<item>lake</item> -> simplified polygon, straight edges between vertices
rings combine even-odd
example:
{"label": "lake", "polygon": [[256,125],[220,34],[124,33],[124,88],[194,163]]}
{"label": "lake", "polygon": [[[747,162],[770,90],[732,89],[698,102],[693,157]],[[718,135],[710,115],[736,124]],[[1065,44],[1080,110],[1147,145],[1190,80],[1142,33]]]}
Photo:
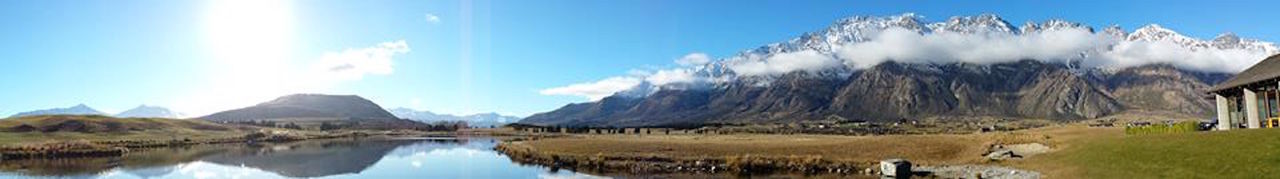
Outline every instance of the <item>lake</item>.
{"label": "lake", "polygon": [[248,179],[271,178],[499,178],[603,178],[565,170],[558,170],[540,166],[519,164],[491,149],[501,140],[490,138],[424,138],[419,139],[369,140],[329,140],[309,141],[281,144],[248,145],[244,144],[224,145],[203,145],[187,147],[135,150],[121,157],[47,160],[32,160],[0,161],[0,178],[21,178],[42,177],[65,178],[244,178]]}

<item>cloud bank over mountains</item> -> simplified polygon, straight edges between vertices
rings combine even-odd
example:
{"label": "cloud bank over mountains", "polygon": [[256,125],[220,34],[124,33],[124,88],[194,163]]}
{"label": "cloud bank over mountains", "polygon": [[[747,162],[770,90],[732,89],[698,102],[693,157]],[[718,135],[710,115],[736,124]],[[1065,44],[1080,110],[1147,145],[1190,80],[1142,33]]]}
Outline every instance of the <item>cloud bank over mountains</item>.
{"label": "cloud bank over mountains", "polygon": [[[981,64],[1008,62],[1029,59],[1051,62],[1078,62],[1087,67],[1120,68],[1152,64],[1164,63],[1187,69],[1211,72],[1239,72],[1266,57],[1277,52],[1273,50],[1257,50],[1230,48],[1201,48],[1179,44],[1175,41],[1162,39],[1144,40],[1126,40],[1125,37],[1092,32],[1088,29],[1078,28],[1039,31],[1023,34],[997,33],[969,33],[939,32],[923,34],[900,28],[889,28],[879,33],[869,41],[841,46],[834,55],[846,65],[857,68],[865,68],[887,61],[893,61],[911,63],[950,63],[959,62]],[[1161,27],[1153,25],[1139,30],[1146,30]]]}
{"label": "cloud bank over mountains", "polygon": [[1154,24],[1145,26],[1128,33],[1116,26],[1107,27],[1100,31],[1086,25],[1060,20],[1050,20],[1038,24],[1030,22],[1017,27],[992,14],[952,17],[946,21],[926,23],[921,16],[909,13],[897,16],[879,17],[860,16],[842,19],[826,29],[804,35],[786,42],[771,44],[714,61],[705,53],[692,53],[676,60],[676,68],[609,78],[595,82],[582,83],[542,90],[540,94],[581,96],[594,101],[625,90],[681,87],[690,84],[727,82],[742,78],[770,77],[795,72],[851,71],[868,68],[887,61],[936,64],[959,63],[987,64],[1029,60],[1072,64],[1082,68],[1118,69],[1149,64],[1168,64],[1184,69],[1209,72],[1239,72],[1266,57],[1280,52],[1273,43],[1241,38],[1227,32],[1209,41],[1188,37]]}
{"label": "cloud bank over mountains", "polygon": [[982,64],[1009,62],[1025,59],[1033,59],[1049,61],[1059,61],[1079,58],[1083,52],[1103,48],[1108,40],[1105,35],[1094,34],[1085,29],[1069,29],[1044,31],[1027,34],[993,33],[973,33],[939,32],[922,34],[901,28],[889,28],[874,35],[870,41],[845,45],[836,50],[835,55],[843,64],[856,68],[867,68],[886,61],[893,61],[909,63],[947,63],[960,62]]}
{"label": "cloud bank over mountains", "polygon": [[562,87],[552,88],[542,90],[538,92],[543,95],[560,95],[581,96],[593,101],[598,100],[611,95],[617,92],[629,89],[641,83],[643,81],[639,78],[630,76],[624,77],[613,77],[604,79],[599,81],[574,84]]}

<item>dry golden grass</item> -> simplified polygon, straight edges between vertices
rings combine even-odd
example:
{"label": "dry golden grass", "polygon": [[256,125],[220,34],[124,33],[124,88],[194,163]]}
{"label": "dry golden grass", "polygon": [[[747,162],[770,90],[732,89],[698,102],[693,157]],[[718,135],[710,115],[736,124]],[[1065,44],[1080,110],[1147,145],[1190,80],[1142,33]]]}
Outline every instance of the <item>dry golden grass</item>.
{"label": "dry golden grass", "polygon": [[999,162],[992,162],[982,156],[993,144],[1041,143],[1052,147],[1051,154],[1056,151],[1080,149],[1076,146],[1088,141],[1125,137],[1121,128],[1093,128],[1078,124],[1072,124],[1009,132],[948,135],[896,135],[872,136],[798,135],[737,134],[731,135],[580,135],[515,142],[505,145],[527,156],[553,156],[561,160],[576,159],[586,163],[606,163],[617,160],[650,161],[720,161],[730,164],[754,165],[761,162],[781,163],[786,166],[793,163],[827,165],[831,162],[856,165],[860,168],[871,167],[876,161],[892,158],[903,158],[922,165],[946,165],[969,164],[999,165],[1038,171],[1052,178],[1077,175],[1078,167],[1070,163],[1057,162],[1060,155],[1039,155],[1027,159]]}
{"label": "dry golden grass", "polygon": [[554,153],[561,155],[591,155],[670,158],[676,159],[727,158],[747,155],[765,157],[817,156],[829,160],[867,164],[890,158],[904,158],[920,164],[954,164],[980,162],[989,145],[997,143],[1015,143],[1038,142],[1044,140],[1043,136],[1023,134],[1003,133],[999,134],[956,135],[910,135],[864,136],[800,135],[753,135],[749,134],[733,135],[584,135],[521,142],[520,144],[541,152]]}

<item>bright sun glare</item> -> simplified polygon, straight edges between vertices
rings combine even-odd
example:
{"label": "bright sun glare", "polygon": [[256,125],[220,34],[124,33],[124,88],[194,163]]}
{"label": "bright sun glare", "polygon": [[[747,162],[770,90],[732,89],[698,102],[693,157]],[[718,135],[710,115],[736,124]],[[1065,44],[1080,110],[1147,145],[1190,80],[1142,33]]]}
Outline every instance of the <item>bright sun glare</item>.
{"label": "bright sun glare", "polygon": [[290,77],[288,72],[292,49],[294,19],[290,2],[286,1],[230,0],[219,0],[207,2],[203,26],[206,45],[214,62],[209,66],[216,70],[206,76],[208,87],[180,102],[177,107],[201,115],[213,111],[236,106],[250,105],[254,102],[287,92],[292,88],[286,83]]}

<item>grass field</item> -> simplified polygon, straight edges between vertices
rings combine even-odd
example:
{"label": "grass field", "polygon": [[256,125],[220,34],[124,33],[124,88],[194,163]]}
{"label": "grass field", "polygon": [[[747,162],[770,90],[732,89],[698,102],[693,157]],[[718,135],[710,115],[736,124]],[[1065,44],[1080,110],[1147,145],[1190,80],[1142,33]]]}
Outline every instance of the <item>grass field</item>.
{"label": "grass field", "polygon": [[0,146],[41,143],[58,141],[81,140],[160,140],[220,138],[242,136],[248,131],[253,131],[252,127],[229,126],[196,120],[162,119],[156,118],[114,118],[102,116],[32,116],[28,117],[13,118],[0,120]]}
{"label": "grass field", "polygon": [[876,136],[800,135],[748,134],[715,135],[687,134],[665,135],[661,134],[591,135],[576,135],[507,143],[499,146],[499,150],[505,152],[517,160],[533,163],[565,165],[565,167],[587,168],[589,172],[605,173],[622,172],[672,172],[688,170],[669,170],[677,166],[685,168],[702,166],[696,172],[705,172],[709,166],[697,164],[707,162],[729,172],[760,171],[796,172],[821,174],[825,172],[856,173],[873,166],[880,160],[892,158],[906,158],[917,164],[938,165],[981,163],[986,161],[982,156],[992,144],[1011,144],[1035,142],[1047,142],[1048,138],[1040,135],[1015,133],[988,133],[984,134],[950,135],[898,135]]}
{"label": "grass field", "polygon": [[[1094,128],[1074,124],[1003,133],[952,135],[833,136],[829,135],[583,135],[518,142],[513,144],[539,152],[564,157],[647,158],[694,159],[730,158],[739,156],[816,157],[829,160],[870,164],[875,161],[891,158],[904,158],[923,165],[977,164],[1006,166],[1040,172],[1049,178],[1270,178],[1280,175],[1280,129],[1262,129],[1160,134],[1126,135],[1122,128]],[[981,155],[991,143],[1013,144],[1035,142],[1052,146],[1051,152],[1017,160],[987,161]]]}
{"label": "grass field", "polygon": [[588,135],[569,137],[544,139],[527,142],[529,146],[543,151],[570,154],[646,157],[651,156],[682,159],[715,158],[749,155],[765,157],[812,156],[822,156],[829,160],[850,161],[864,163],[868,163],[891,157],[910,158],[917,158],[929,163],[952,163],[971,162],[986,150],[978,145],[967,145],[971,143],[984,143],[976,138],[956,135],[872,137],[809,135],[655,135],[651,136],[639,135]]}
{"label": "grass field", "polygon": [[[1010,165],[1039,171],[1056,178],[1274,178],[1280,175],[1280,129],[1260,129],[1168,134],[1134,135],[1121,135],[1118,129],[1073,134],[1074,138],[1062,142],[1071,146],[1063,146],[1059,151],[1021,161],[1009,162]],[[1063,132],[1080,129],[1059,130],[1056,132]]]}

